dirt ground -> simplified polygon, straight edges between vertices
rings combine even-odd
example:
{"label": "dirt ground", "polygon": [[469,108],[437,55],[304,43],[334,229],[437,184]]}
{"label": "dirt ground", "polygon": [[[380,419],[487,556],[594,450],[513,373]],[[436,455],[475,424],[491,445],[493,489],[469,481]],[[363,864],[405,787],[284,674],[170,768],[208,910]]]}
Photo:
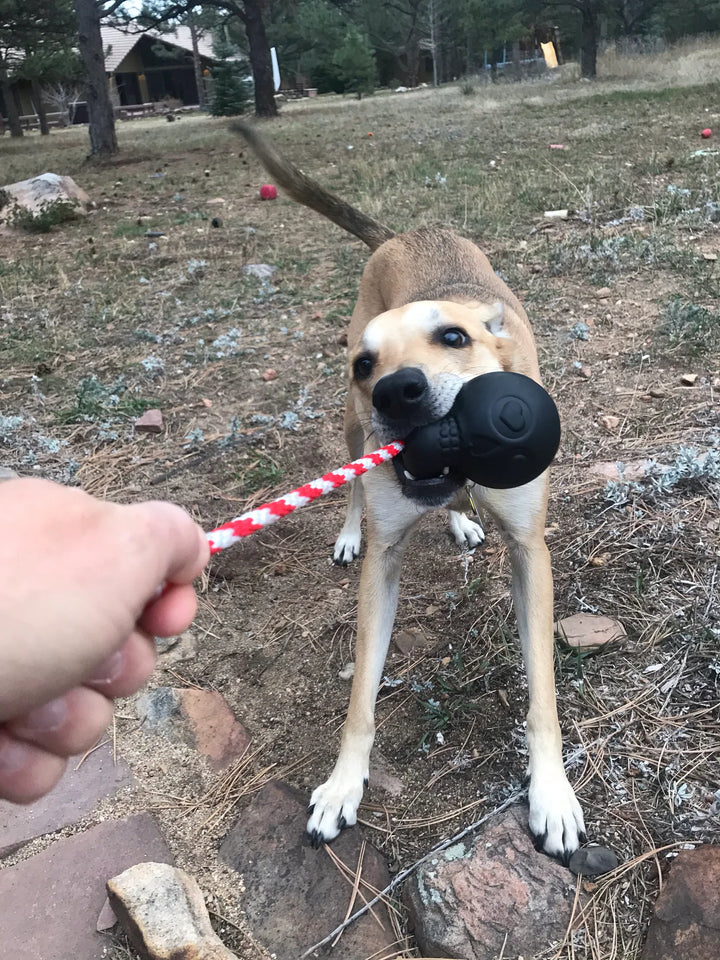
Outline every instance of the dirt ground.
{"label": "dirt ground", "polygon": [[[547,536],[553,558],[557,617],[592,611],[621,619],[628,641],[592,657],[557,649],[560,722],[590,837],[615,849],[623,866],[600,883],[587,885],[591,903],[563,944],[550,944],[544,957],[634,960],[662,875],[679,843],[717,842],[720,802],[718,549],[720,542],[719,149],[699,137],[700,128],[720,126],[716,84],[686,87],[609,81],[596,85],[556,83],[377,96],[359,101],[334,98],[288,104],[268,132],[307,172],[397,231],[429,223],[449,225],[477,242],[525,304],[535,328],[545,383],[560,407],[564,439],[554,468]],[[139,120],[120,125],[121,154],[107,166],[85,164],[86,130],[0,141],[0,181],[10,182],[48,170],[73,176],[98,204],[88,217],[41,234],[12,231],[0,236],[0,465],[82,486],[97,495],[130,501],[162,496],[185,505],[206,529],[345,462],[342,431],[346,359],[342,336],[367,252],[359,242],[284,198],[261,203],[257,190],[267,177],[220,120],[188,116],[179,121]],[[359,566],[333,567],[331,545],[343,522],[344,495],[322,500],[213,560],[203,584],[195,657],[157,670],[152,684],[219,689],[252,736],[252,753],[232,783],[213,774],[188,749],[143,735],[132,702],[119,703],[113,737],[140,784],[99,809],[96,820],[146,808],[156,812],[179,864],[198,877],[227,944],[248,960],[264,956],[243,925],[241,884],[217,862],[216,847],[255,789],[269,778],[282,777],[309,793],[331,770],[350,685],[337,674],[352,659]],[[460,555],[440,514],[424,519],[407,552],[396,629],[420,629],[427,644],[408,658],[392,647],[377,713],[376,755],[404,787],[397,799],[371,784],[360,813],[370,838],[399,870],[501,802],[524,778],[526,689],[510,603],[508,558],[495,528],[474,555]],[[161,407],[167,428],[160,437],[135,436],[132,420],[148,407]],[[243,274],[251,262],[278,268],[267,280]],[[628,464],[615,481],[592,471],[595,465]],[[119,939],[115,957],[133,955]],[[415,956],[410,939],[397,956]],[[568,208],[567,220],[544,216]]]}

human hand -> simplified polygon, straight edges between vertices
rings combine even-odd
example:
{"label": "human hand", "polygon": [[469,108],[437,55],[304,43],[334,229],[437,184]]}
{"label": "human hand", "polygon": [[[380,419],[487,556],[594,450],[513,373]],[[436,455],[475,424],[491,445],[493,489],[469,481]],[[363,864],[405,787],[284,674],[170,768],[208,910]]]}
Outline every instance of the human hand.
{"label": "human hand", "polygon": [[152,671],[155,659],[154,636],[172,636],[186,629],[196,613],[196,598],[192,583],[210,559],[205,534],[180,507],[159,501],[125,506],[97,500],[79,490],[36,479],[0,483],[0,796],[16,802],[31,802],[49,791],[63,775],[67,757],[91,748],[111,721],[114,697],[128,696],[140,688]]}

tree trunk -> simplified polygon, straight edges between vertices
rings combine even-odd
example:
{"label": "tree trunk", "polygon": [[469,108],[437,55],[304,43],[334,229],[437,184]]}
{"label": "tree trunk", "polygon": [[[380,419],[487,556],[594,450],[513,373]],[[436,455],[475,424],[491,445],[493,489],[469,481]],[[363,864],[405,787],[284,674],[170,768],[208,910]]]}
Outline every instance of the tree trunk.
{"label": "tree trunk", "polygon": [[581,77],[591,79],[596,78],[599,31],[598,19],[594,10],[585,6],[582,11],[582,21],[580,55]]}
{"label": "tree trunk", "polygon": [[262,16],[262,0],[244,0],[244,24],[249,47],[249,53],[254,83],[255,112],[257,117],[272,118],[277,115],[277,106],[275,101],[272,63],[270,49]]}
{"label": "tree trunk", "polygon": [[199,107],[201,111],[207,111],[207,98],[205,89],[202,65],[199,53],[198,42],[198,31],[193,20],[189,20],[189,24],[192,46],[193,64],[198,96]]}
{"label": "tree trunk", "polygon": [[0,85],[7,114],[8,126],[10,130],[11,137],[22,137],[23,133],[20,116],[12,89],[9,80],[6,69],[3,68],[0,72]]}
{"label": "tree trunk", "polygon": [[38,116],[41,135],[49,135],[50,130],[44,105],[42,92],[39,80],[36,78],[31,79],[31,90],[36,112]]}
{"label": "tree trunk", "polygon": [[85,70],[85,80],[89,122],[90,150],[89,158],[107,158],[117,153],[118,147],[115,130],[114,112],[109,94],[100,27],[100,11],[95,0],[73,0],[78,25],[80,54]]}

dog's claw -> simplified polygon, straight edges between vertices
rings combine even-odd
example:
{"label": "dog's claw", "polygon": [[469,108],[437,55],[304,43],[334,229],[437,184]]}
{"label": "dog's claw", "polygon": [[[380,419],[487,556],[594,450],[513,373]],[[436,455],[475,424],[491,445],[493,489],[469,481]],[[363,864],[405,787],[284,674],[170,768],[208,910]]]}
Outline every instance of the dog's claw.
{"label": "dog's claw", "polygon": [[338,816],[337,823],[339,830],[344,830],[347,826],[347,822],[345,817],[342,813]]}
{"label": "dog's claw", "polygon": [[318,830],[314,829],[310,835],[310,841],[312,849],[319,849],[321,845],[322,841],[321,835]]}
{"label": "dog's claw", "polygon": [[369,777],[365,777],[363,781],[364,788],[368,788],[369,784]]}
{"label": "dog's claw", "polygon": [[578,838],[581,845],[583,845],[587,843],[587,835],[585,831],[580,831]]}

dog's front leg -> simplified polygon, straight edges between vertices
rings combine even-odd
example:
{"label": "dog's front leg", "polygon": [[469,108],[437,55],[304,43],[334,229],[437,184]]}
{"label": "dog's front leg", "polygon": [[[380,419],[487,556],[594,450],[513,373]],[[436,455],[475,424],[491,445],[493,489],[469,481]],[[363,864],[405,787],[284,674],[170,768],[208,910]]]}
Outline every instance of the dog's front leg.
{"label": "dog's front leg", "polygon": [[356,823],[357,811],[369,773],[369,759],[375,731],[374,718],[375,704],[396,612],[400,571],[406,536],[417,515],[408,519],[404,526],[397,524],[398,512],[389,524],[374,514],[368,493],[368,546],[361,573],[358,609],[358,630],[356,642],[355,665],[349,708],[343,729],[340,753],[330,778],[312,793],[307,830],[314,846],[332,840],[345,827]]}
{"label": "dog's front leg", "polygon": [[520,489],[503,491],[483,491],[483,501],[498,520],[509,548],[512,570],[512,591],[529,688],[529,709],[527,717],[527,736],[529,755],[529,826],[539,849],[566,862],[579,843],[585,840],[583,814],[564,770],[560,729],[557,714],[554,671],[553,618],[553,587],[550,556],[544,538],[546,478],[541,477]]}

